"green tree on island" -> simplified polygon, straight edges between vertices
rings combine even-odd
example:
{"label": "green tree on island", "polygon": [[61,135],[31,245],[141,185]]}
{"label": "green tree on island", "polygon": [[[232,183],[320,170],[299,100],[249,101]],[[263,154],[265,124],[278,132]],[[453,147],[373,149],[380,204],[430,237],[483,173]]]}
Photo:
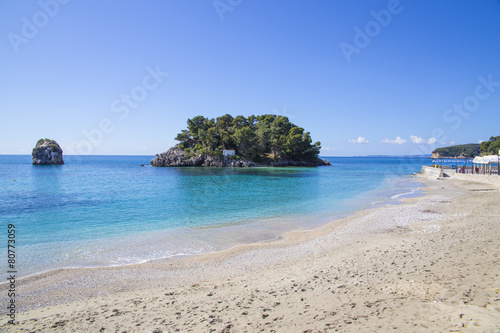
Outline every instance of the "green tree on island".
{"label": "green tree on island", "polygon": [[480,144],[463,144],[461,145],[457,145],[439,148],[435,149],[432,153],[435,154],[439,154],[440,158],[441,157],[459,158],[457,157],[473,158],[480,154]]}
{"label": "green tree on island", "polygon": [[304,132],[304,129],[290,122],[287,117],[278,115],[264,115],[256,116],[252,115],[246,118],[240,115],[235,117],[228,114],[212,119],[201,116],[197,116],[187,121],[187,129],[182,130],[174,139],[180,142],[179,147],[189,153],[197,154],[197,153],[221,156],[224,149],[234,149],[238,157],[251,161],[258,162],[269,159],[274,160],[281,159],[311,161],[317,158],[321,147],[319,142],[313,143],[309,132]]}
{"label": "green tree on island", "polygon": [[480,149],[481,153],[482,156],[487,155],[497,155],[499,154],[500,146],[500,136],[496,136],[498,137],[490,137],[489,141],[485,141],[481,143]]}

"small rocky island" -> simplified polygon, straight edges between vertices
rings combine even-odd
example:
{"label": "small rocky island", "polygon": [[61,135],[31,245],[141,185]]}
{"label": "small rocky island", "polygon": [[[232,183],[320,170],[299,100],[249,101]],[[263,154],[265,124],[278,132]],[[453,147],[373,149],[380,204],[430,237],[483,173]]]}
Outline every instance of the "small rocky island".
{"label": "small rocky island", "polygon": [[64,164],[63,157],[63,152],[60,146],[56,141],[45,138],[38,141],[35,147],[32,151],[32,165],[59,165]]}
{"label": "small rocky island", "polygon": [[227,114],[215,119],[209,119],[202,116],[198,116],[187,120],[188,127],[176,136],[175,140],[181,142],[165,152],[158,155],[151,161],[151,165],[157,167],[180,167],[189,166],[212,167],[245,167],[268,166],[278,167],[291,166],[305,166],[309,167],[325,165],[331,165],[328,161],[319,158],[320,142],[312,143],[310,133],[290,122],[287,117],[278,115],[244,116],[233,117]]}

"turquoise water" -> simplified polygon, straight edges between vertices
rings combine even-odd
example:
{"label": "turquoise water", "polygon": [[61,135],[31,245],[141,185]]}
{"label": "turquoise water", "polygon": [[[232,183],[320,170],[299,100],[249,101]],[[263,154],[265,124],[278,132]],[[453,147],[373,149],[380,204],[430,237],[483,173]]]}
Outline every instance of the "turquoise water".
{"label": "turquoise water", "polygon": [[0,244],[6,254],[7,224],[15,224],[17,232],[16,238],[18,273],[23,276],[62,267],[87,267],[130,264],[180,255],[219,251],[241,244],[272,239],[290,230],[315,228],[331,220],[358,209],[393,203],[404,197],[415,195],[420,185],[407,175],[419,170],[429,160],[422,158],[387,157],[373,157],[327,158],[334,166],[313,168],[157,168],[146,166],[153,156],[65,156],[65,166],[31,166],[31,156],[0,155],[0,220],[4,236]]}

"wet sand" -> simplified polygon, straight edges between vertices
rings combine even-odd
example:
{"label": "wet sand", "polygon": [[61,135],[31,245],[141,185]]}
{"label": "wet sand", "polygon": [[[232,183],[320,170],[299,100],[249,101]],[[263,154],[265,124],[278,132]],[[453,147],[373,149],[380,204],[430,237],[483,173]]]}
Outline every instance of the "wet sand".
{"label": "wet sand", "polygon": [[[1,331],[58,332],[186,332],[329,332],[380,332],[393,331],[500,332],[500,190],[493,185],[455,179],[425,180],[425,195],[405,200],[403,204],[362,211],[312,231],[292,232],[275,241],[237,247],[225,252],[112,268],[58,270],[26,278],[17,282],[18,325],[7,325],[9,318],[2,313],[0,323]],[[1,300],[5,304],[6,284],[0,286]]]}

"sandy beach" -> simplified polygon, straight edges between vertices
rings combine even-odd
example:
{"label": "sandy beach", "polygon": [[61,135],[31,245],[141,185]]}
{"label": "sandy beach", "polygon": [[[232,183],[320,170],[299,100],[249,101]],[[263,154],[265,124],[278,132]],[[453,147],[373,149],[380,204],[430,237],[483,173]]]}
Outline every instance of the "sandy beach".
{"label": "sandy beach", "polygon": [[[112,268],[56,270],[17,281],[18,325],[7,325],[9,318],[1,314],[0,330],[8,332],[299,332],[500,332],[500,205],[500,192],[498,186],[450,178],[440,180],[422,178],[425,195],[406,200],[401,204],[361,211],[312,231],[292,232],[275,241],[242,246],[223,252]],[[0,288],[2,300],[6,299],[7,287],[4,283]]]}

